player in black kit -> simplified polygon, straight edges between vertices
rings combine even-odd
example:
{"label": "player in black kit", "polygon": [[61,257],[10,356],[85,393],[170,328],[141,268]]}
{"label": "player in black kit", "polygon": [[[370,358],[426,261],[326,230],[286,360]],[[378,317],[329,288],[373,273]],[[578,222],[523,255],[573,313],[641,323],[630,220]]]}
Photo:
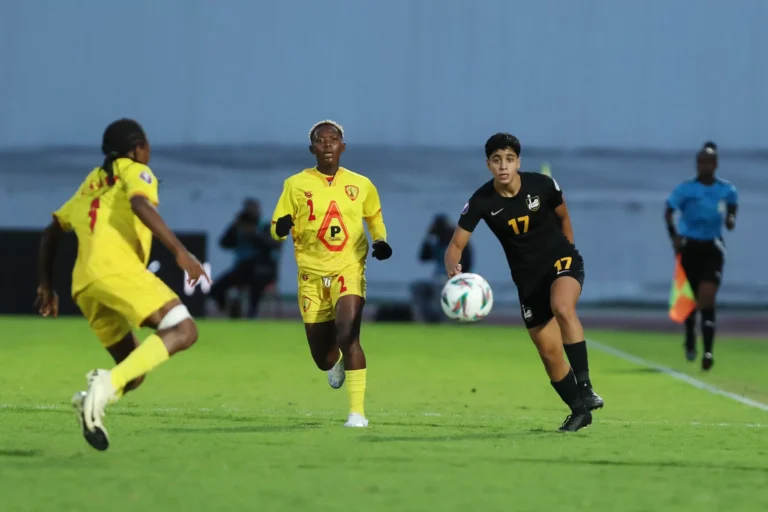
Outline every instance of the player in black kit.
{"label": "player in black kit", "polygon": [[[591,411],[602,407],[605,403],[592,389],[589,374],[586,343],[583,329],[575,310],[584,280],[584,262],[573,243],[573,233],[569,216],[562,192],[554,179],[539,173],[519,172],[521,146],[518,138],[506,133],[498,133],[489,138],[485,146],[488,167],[494,178],[479,188],[465,205],[445,257],[446,271],[450,277],[461,272],[460,258],[473,230],[482,218],[503,246],[519,296],[523,318],[532,340],[536,346],[552,385],[571,411],[559,431],[576,431],[593,423]],[[563,356],[564,349],[570,364]]]}

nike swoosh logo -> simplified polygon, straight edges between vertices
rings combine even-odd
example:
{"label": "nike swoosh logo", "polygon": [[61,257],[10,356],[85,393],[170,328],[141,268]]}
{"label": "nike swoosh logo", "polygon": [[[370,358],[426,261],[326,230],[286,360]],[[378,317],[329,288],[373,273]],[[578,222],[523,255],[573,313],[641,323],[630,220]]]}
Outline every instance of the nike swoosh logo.
{"label": "nike swoosh logo", "polygon": [[495,212],[491,212],[491,215],[494,216],[501,212],[502,210],[503,212],[503,208]]}
{"label": "nike swoosh logo", "polygon": [[558,270],[557,275],[559,275],[563,273],[570,272],[570,270],[561,270],[563,271],[559,271]]}

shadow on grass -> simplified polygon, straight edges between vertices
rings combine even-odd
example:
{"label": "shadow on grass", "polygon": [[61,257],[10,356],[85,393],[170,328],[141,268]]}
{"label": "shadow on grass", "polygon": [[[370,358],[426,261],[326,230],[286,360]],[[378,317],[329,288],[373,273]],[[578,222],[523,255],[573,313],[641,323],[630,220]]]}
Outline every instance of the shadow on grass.
{"label": "shadow on grass", "polygon": [[619,369],[602,373],[621,374],[656,374],[663,373],[662,371],[656,368],[642,367],[637,367],[639,368]]}
{"label": "shadow on grass", "polygon": [[668,468],[743,471],[747,472],[768,473],[768,467],[745,466],[737,464],[717,463],[710,463],[698,461],[666,460],[633,461],[629,460],[608,460],[604,459],[590,460],[575,460],[548,458],[506,458],[503,457],[492,460],[503,464],[512,463],[543,464],[555,465],[586,466],[629,467]]}
{"label": "shadow on grass", "polygon": [[272,425],[254,425],[232,426],[191,427],[170,427],[158,428],[157,430],[166,432],[187,434],[192,433],[214,433],[227,434],[250,433],[275,433],[318,429],[323,425],[319,422],[306,422],[280,426]]}
{"label": "shadow on grass", "polygon": [[556,431],[537,428],[524,431],[508,432],[472,432],[449,434],[438,436],[371,436],[362,438],[361,441],[372,443],[403,442],[435,443],[463,441],[484,440],[493,440],[535,436],[564,435]]}
{"label": "shadow on grass", "polygon": [[0,457],[4,457],[27,458],[39,457],[43,455],[43,452],[40,450],[27,450],[5,449],[0,449]]}

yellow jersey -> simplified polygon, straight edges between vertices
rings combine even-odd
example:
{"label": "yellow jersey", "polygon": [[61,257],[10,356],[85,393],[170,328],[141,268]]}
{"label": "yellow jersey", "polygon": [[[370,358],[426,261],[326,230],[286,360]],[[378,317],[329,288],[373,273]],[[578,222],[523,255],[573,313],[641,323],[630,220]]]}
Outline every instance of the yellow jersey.
{"label": "yellow jersey", "polygon": [[332,275],[352,264],[364,264],[368,250],[368,241],[363,224],[367,225],[373,241],[386,240],[386,230],[382,216],[380,199],[376,188],[368,178],[341,167],[334,177],[326,176],[313,167],[287,178],[272,217],[271,233],[274,239],[283,240],[275,234],[276,221],[286,215],[291,215],[294,225],[291,232],[297,265],[302,271],[327,276]]}
{"label": "yellow jersey", "polygon": [[106,172],[99,167],[92,170],[72,197],[53,214],[64,231],[74,231],[78,239],[78,253],[72,276],[72,292],[73,296],[93,282],[108,275],[129,274],[138,271],[145,271],[151,251],[153,234],[132,211],[130,200],[135,195],[145,196],[155,207],[159,204],[157,180],[150,168],[127,158],[119,158],[114,163],[114,185],[108,185]]}

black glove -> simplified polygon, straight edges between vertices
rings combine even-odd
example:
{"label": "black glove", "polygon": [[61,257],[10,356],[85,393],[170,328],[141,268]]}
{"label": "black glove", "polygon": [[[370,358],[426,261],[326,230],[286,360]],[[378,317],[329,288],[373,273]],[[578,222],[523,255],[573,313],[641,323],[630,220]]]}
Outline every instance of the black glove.
{"label": "black glove", "polygon": [[390,245],[386,241],[380,240],[373,243],[372,248],[373,248],[372,255],[375,259],[380,260],[385,260],[391,257],[393,251]]}
{"label": "black glove", "polygon": [[282,238],[289,234],[291,229],[294,225],[291,215],[287,214],[276,221],[275,231],[277,235]]}

